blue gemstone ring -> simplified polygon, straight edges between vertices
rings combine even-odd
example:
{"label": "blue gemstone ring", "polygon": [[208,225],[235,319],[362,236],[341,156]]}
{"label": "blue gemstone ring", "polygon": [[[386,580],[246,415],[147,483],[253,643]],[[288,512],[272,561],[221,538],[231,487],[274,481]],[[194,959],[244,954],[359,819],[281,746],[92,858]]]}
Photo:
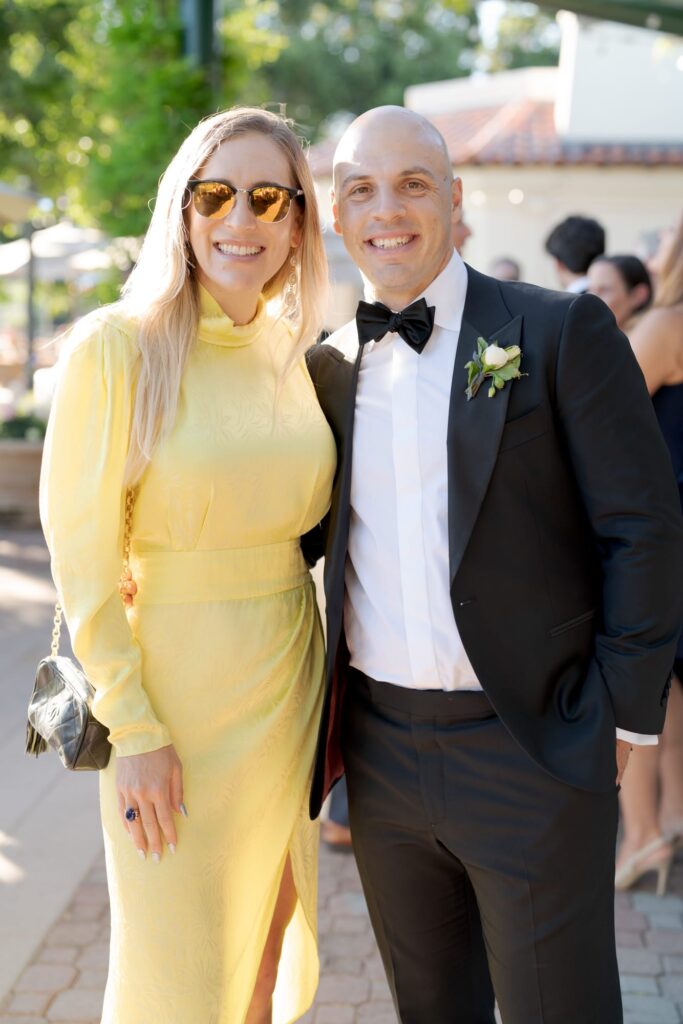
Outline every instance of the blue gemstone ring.
{"label": "blue gemstone ring", "polygon": [[126,820],[130,822],[134,821],[138,819],[140,815],[139,811],[135,808],[131,807],[128,807],[125,812],[125,816]]}

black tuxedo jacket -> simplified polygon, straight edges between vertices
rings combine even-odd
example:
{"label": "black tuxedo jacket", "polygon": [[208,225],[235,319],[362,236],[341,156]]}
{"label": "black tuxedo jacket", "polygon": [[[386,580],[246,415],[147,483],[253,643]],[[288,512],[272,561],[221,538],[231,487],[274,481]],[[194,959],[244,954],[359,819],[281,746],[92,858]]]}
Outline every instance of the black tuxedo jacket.
{"label": "black tuxedo jacket", "polygon": [[[522,284],[499,282],[468,268],[468,287],[452,382],[447,443],[449,547],[452,605],[457,627],[480,683],[508,730],[536,761],[556,777],[581,788],[604,792],[615,785],[615,727],[650,735],[661,731],[678,633],[682,623],[683,523],[670,461],[637,362],[607,307],[595,297],[565,295]],[[309,368],[320,402],[338,443],[338,463],[330,511],[324,523],[301,541],[309,563],[324,553],[327,626],[326,688],[310,804],[314,818],[327,792],[344,771],[338,735],[349,659],[343,631],[344,577],[350,517],[350,493],[355,398],[361,355],[354,322],[309,352]],[[466,401],[466,365],[480,336],[499,345],[520,344],[524,376],[488,399],[486,384],[470,402]]]}

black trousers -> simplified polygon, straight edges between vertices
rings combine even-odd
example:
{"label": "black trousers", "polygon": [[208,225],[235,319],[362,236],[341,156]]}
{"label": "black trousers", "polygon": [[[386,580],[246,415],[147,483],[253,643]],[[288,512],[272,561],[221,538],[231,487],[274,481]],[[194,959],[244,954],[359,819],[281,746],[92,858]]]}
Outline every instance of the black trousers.
{"label": "black trousers", "polygon": [[484,694],[410,690],[372,680],[355,671],[347,693],[342,737],[347,778],[353,843],[370,915],[401,1024],[494,1024],[494,992],[504,1024],[622,1024],[622,1013],[614,928],[614,857],[617,822],[617,793],[591,794],[563,784],[536,765],[504,728]]}

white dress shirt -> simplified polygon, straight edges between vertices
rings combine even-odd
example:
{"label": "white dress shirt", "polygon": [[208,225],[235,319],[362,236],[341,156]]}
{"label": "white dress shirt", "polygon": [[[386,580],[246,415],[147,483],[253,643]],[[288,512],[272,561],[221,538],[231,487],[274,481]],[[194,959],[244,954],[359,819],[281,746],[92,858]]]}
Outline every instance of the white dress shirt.
{"label": "white dress shirt", "polygon": [[574,294],[584,294],[588,289],[590,283],[588,276],[583,276],[573,280],[565,289],[566,292]]}
{"label": "white dress shirt", "polygon": [[[356,401],[351,488],[351,517],[345,577],[345,633],[353,666],[374,679],[416,689],[481,690],[457,629],[450,597],[448,525],[447,429],[455,358],[467,288],[467,270],[455,250],[451,261],[423,294],[428,305],[435,307],[434,333],[420,355],[393,332],[366,344],[360,367]],[[638,742],[636,735],[618,732],[622,738]]]}

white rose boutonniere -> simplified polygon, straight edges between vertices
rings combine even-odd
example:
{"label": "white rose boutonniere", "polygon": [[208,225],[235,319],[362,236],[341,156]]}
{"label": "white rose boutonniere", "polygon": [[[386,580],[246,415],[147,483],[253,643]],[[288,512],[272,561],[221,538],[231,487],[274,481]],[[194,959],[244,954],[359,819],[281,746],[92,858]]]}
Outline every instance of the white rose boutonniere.
{"label": "white rose boutonniere", "polygon": [[491,382],[488,392],[488,398],[494,397],[497,390],[501,390],[508,381],[517,379],[525,375],[520,372],[521,350],[519,346],[513,345],[503,348],[494,343],[490,344],[481,336],[477,340],[477,350],[473,354],[472,360],[467,363],[465,367],[468,373],[468,382],[466,393],[468,401],[475,397],[484,380],[488,378]]}

